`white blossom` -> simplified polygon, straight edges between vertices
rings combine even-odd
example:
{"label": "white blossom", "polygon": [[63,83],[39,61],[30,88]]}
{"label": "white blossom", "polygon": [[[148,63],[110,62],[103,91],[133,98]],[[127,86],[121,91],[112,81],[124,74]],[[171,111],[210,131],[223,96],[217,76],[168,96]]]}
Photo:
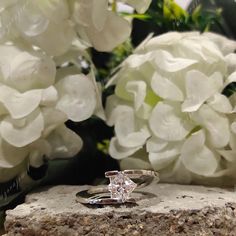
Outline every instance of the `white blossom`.
{"label": "white blossom", "polygon": [[29,48],[15,45],[0,45],[0,111],[1,115],[0,122],[0,164],[1,172],[6,174],[0,177],[0,181],[4,181],[12,177],[13,173],[22,170],[22,167],[28,163],[35,167],[42,165],[44,156],[49,159],[71,157],[78,153],[82,146],[82,140],[78,135],[64,125],[66,120],[81,121],[87,119],[94,113],[97,106],[97,94],[95,85],[91,79],[82,74],[76,73],[69,74],[65,73],[59,80],[60,76],[56,76],[56,66],[53,60],[48,56],[39,51],[35,51]]}
{"label": "white blossom", "polygon": [[[115,47],[125,41],[129,37],[131,30],[131,24],[125,19],[109,8],[109,0],[50,0],[17,0],[15,1],[5,1],[0,4],[0,42],[12,40],[25,41],[32,45],[37,46],[49,54],[54,56],[58,56],[66,53],[74,42],[79,40],[86,45],[95,47],[98,51],[110,51]],[[137,9],[138,13],[146,11],[151,1],[149,0],[142,1],[130,0],[122,0],[126,3]]]}
{"label": "white blossom", "polygon": [[[185,33],[172,32],[145,40],[120,66],[120,70],[113,77],[108,85],[115,84],[115,94],[108,98],[106,108],[108,124],[115,126],[115,136],[112,140],[109,148],[111,156],[121,161],[121,168],[143,168],[148,167],[160,171],[162,181],[188,183],[192,182],[199,183],[215,183],[226,177],[236,180],[236,160],[236,129],[235,98],[228,98],[222,94],[223,89],[230,83],[236,81],[235,67],[236,63],[234,51],[236,47],[236,42],[230,40],[216,34],[210,33],[201,34],[197,32]],[[142,156],[138,153],[142,152]]]}

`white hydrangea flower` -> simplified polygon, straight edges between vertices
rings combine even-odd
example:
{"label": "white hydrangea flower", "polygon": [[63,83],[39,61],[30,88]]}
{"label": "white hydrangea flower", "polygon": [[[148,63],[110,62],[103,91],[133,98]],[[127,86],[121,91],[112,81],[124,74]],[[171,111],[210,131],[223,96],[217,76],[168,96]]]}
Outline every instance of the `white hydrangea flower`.
{"label": "white hydrangea flower", "polygon": [[17,38],[17,40],[25,40],[31,44],[40,47],[49,54],[57,56],[66,52],[69,48],[73,40],[76,36],[71,22],[70,21],[70,12],[68,4],[66,0],[56,1],[58,0],[46,0],[42,1],[38,0],[34,1],[26,0],[19,0],[15,1],[11,1],[11,4],[7,2],[2,5],[3,9],[0,13],[1,26],[0,31],[0,41],[5,41]]}
{"label": "white hydrangea flower", "polygon": [[[116,13],[109,10],[108,0],[42,0],[13,0],[0,3],[0,42],[4,42],[10,40],[24,40],[31,44],[39,47],[47,53],[54,56],[58,56],[66,53],[74,41],[79,40],[89,46],[93,46],[100,51],[110,51],[119,44],[123,42],[129,37],[131,30],[131,26],[129,22]],[[150,0],[144,1],[135,1],[123,1],[137,9],[140,12],[144,12],[150,4]]]}
{"label": "white hydrangea flower", "polygon": [[134,54],[128,57],[122,64],[119,71],[111,80],[108,85],[116,84],[115,94],[108,98],[106,108],[108,124],[115,126],[115,136],[111,141],[109,150],[112,157],[121,160],[121,168],[152,168],[161,172],[161,179],[165,181],[187,183],[192,182],[211,183],[220,180],[225,176],[236,179],[236,157],[235,153],[236,141],[236,121],[235,100],[222,95],[223,89],[230,83],[236,80],[236,63],[234,51],[236,47],[236,43],[216,34],[210,33],[199,34],[198,32],[184,33],[171,32],[166,34],[146,40],[135,50]]}
{"label": "white hydrangea flower", "polygon": [[56,66],[53,60],[48,56],[40,52],[25,47],[13,45],[0,45],[0,112],[1,116],[0,121],[0,165],[1,173],[6,173],[0,176],[0,181],[5,181],[10,178],[18,171],[22,170],[22,165],[28,162],[35,167],[42,165],[44,156],[49,159],[58,158],[72,157],[82,148],[82,140],[78,135],[64,125],[64,122],[69,119],[75,121],[82,121],[90,117],[95,111],[97,107],[97,95],[96,88],[92,80],[84,75],[73,72],[61,74],[56,77]]}
{"label": "white hydrangea flower", "polygon": [[129,5],[134,8],[135,8],[138,13],[142,14],[146,12],[150,5],[152,1],[153,0],[141,0],[143,1],[137,0],[119,0],[119,2],[122,2]]}
{"label": "white hydrangea flower", "polygon": [[[109,4],[109,0],[73,0],[72,5],[73,13],[72,18],[75,23],[76,30],[82,39],[90,45],[99,51],[111,51],[114,47],[123,42],[128,38],[131,32],[131,26],[129,22],[108,8]],[[118,0],[118,2],[123,2],[135,8],[138,12],[143,13],[147,10],[151,2],[150,0],[144,1],[122,0]]]}

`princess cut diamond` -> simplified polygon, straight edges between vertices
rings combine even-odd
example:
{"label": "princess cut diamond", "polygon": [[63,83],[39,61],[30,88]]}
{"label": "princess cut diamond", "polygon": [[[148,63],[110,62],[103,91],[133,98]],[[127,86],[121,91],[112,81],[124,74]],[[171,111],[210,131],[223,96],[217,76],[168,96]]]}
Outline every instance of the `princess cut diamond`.
{"label": "princess cut diamond", "polygon": [[118,174],[114,176],[110,177],[110,184],[108,185],[108,189],[111,193],[111,198],[113,198],[119,200],[119,201],[124,202],[128,199],[133,190],[137,187],[137,184],[133,182],[130,178],[123,173],[122,172],[118,172]]}

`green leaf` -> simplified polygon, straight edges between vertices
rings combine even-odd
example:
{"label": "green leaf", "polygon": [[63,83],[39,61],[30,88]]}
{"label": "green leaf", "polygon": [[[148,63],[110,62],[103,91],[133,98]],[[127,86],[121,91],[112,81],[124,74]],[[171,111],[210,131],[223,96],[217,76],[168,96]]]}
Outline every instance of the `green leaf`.
{"label": "green leaf", "polygon": [[136,14],[122,13],[122,15],[133,18],[141,20],[144,20],[151,19],[151,16],[147,14]]}
{"label": "green leaf", "polygon": [[198,5],[193,12],[192,15],[193,22],[198,23],[198,20],[201,15],[202,7],[202,5]]}
{"label": "green leaf", "polygon": [[164,16],[165,18],[170,19],[179,19],[188,17],[188,13],[177,4],[173,1],[175,0],[164,0],[163,10]]}

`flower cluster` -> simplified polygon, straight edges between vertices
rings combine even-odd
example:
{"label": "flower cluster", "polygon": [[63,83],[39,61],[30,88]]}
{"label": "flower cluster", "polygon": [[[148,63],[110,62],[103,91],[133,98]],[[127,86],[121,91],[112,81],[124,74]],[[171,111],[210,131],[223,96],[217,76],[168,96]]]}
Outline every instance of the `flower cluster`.
{"label": "flower cluster", "polygon": [[[0,80],[0,111],[1,115],[0,126],[0,150],[1,154],[0,159],[0,168],[10,168],[8,173],[15,173],[10,170],[23,163],[27,157],[31,166],[38,167],[43,164],[43,157],[56,158],[73,157],[81,148],[82,142],[79,136],[65,126],[64,122],[70,119],[74,121],[81,121],[88,118],[93,114],[97,104],[97,94],[93,82],[82,74],[65,74],[59,79],[56,75],[56,66],[53,60],[48,56],[38,51],[34,51],[28,48],[20,47],[13,45],[0,45],[0,69],[1,73]],[[1,179],[4,178],[9,175],[4,174]]]}
{"label": "flower cluster", "polygon": [[[110,9],[109,0],[8,0],[0,2],[0,130],[0,182],[6,181],[20,173],[29,164],[34,167],[40,167],[45,157],[49,159],[71,157],[75,155],[82,147],[82,141],[79,136],[65,126],[64,124],[68,119],[78,122],[87,119],[94,114],[98,114],[101,107],[98,88],[92,72],[86,76],[81,73],[79,61],[88,56],[84,50],[91,46],[100,51],[109,51],[129,37],[131,29],[130,23]],[[140,12],[145,11],[150,4],[151,0],[144,1],[126,0],[119,1],[128,4]]]}
{"label": "flower cluster", "polygon": [[115,125],[115,136],[111,141],[109,151],[112,157],[121,160],[121,168],[152,168],[160,172],[162,181],[186,183],[201,183],[220,181],[225,177],[236,178],[236,101],[234,95],[229,98],[222,93],[227,85],[236,81],[236,54],[234,54],[236,43],[216,34],[210,33],[201,34],[197,32],[185,33],[170,32],[161,36],[147,39],[135,50],[134,54],[128,57],[122,64],[119,71],[111,80],[108,85],[115,84],[115,94],[108,98],[106,106],[106,112],[108,119],[108,125]]}
{"label": "flower cluster", "polygon": [[[39,47],[50,55],[57,56],[67,52],[73,41],[78,40],[86,45],[91,46],[100,51],[110,51],[116,46],[121,43],[129,37],[131,30],[131,26],[129,22],[114,12],[109,9],[109,1],[107,0],[47,0],[40,1],[40,0],[33,1],[29,0],[10,0],[0,3],[0,9],[2,8],[0,15],[0,42],[19,38]],[[119,0],[119,1],[130,5],[136,9],[140,13],[145,12],[152,0],[138,1],[140,0]]]}

